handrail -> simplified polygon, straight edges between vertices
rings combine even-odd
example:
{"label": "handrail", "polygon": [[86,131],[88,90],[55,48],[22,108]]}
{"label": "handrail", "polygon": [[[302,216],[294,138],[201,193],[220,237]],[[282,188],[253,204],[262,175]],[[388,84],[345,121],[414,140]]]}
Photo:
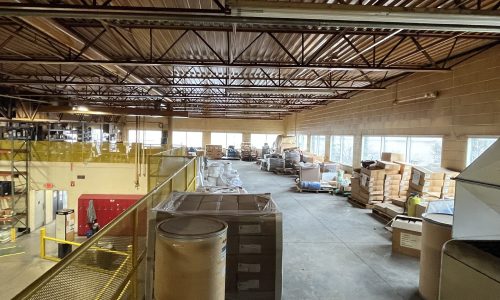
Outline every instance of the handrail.
{"label": "handrail", "polygon": [[147,200],[164,187],[192,163],[197,159],[195,157],[191,158],[185,157],[188,161],[174,173],[169,176],[161,183],[156,186],[143,197],[118,216],[115,219],[105,226],[90,238],[74,251],[69,254],[62,260],[50,269],[41,277],[36,280],[12,299],[23,299],[28,298],[35,294],[37,290],[46,284],[69,265],[78,258],[96,242],[112,230],[114,226],[133,214],[141,205],[145,204]]}

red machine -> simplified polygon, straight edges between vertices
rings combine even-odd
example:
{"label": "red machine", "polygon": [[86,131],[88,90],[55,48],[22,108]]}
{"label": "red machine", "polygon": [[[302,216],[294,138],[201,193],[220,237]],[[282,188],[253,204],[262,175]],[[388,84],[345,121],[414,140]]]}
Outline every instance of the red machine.
{"label": "red machine", "polygon": [[89,206],[89,201],[93,200],[94,207],[97,221],[101,228],[110,222],[137,201],[143,197],[143,195],[128,195],[106,194],[82,194],[78,200],[78,236],[85,236],[89,228],[87,221],[87,210]]}

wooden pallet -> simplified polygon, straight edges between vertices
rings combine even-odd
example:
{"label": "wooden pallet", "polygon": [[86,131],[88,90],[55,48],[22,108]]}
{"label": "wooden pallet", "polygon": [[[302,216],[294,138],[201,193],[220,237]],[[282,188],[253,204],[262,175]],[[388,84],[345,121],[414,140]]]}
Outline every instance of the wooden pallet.
{"label": "wooden pallet", "polygon": [[341,192],[340,189],[335,189],[331,191],[331,194],[334,195],[346,197],[350,197],[351,193],[351,191],[345,192]]}
{"label": "wooden pallet", "polygon": [[381,211],[376,209],[372,209],[372,213],[375,217],[380,218],[382,221],[387,222],[389,221],[394,218],[384,212]]}
{"label": "wooden pallet", "polygon": [[224,160],[240,160],[240,157],[229,157],[225,156],[220,159]]}
{"label": "wooden pallet", "polygon": [[322,188],[319,190],[304,189],[297,185],[296,187],[298,192],[302,193],[303,192],[307,192],[324,193],[329,193],[333,190],[330,188]]}
{"label": "wooden pallet", "polygon": [[297,175],[297,170],[296,170],[292,168],[277,168],[272,172],[278,175]]}
{"label": "wooden pallet", "polygon": [[373,204],[369,204],[361,202],[356,199],[349,196],[347,200],[350,204],[356,207],[364,209],[372,209],[374,205]]}

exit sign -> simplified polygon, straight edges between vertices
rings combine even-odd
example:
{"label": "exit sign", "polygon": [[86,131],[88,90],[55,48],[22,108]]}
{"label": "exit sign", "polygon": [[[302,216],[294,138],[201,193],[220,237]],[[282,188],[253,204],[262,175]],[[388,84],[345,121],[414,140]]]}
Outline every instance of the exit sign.
{"label": "exit sign", "polygon": [[51,183],[45,183],[44,186],[45,189],[51,189],[55,186]]}

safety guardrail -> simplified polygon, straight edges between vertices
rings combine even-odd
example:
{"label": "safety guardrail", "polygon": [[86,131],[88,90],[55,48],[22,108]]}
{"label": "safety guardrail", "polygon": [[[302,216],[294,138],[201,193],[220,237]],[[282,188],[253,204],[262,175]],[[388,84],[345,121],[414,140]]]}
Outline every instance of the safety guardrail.
{"label": "safety guardrail", "polygon": [[[151,209],[168,196],[174,191],[194,191],[196,187],[197,159],[191,157],[171,156],[175,151],[149,156],[149,182],[151,189],[149,193],[65,257],[43,275],[17,295],[14,299],[133,299],[150,299],[152,292],[152,269],[145,266],[153,260],[151,254],[154,246],[155,228],[155,217]],[[56,239],[46,237],[44,241]]]}
{"label": "safety guardrail", "polygon": [[[161,153],[165,151],[167,145],[144,145],[140,143],[115,143],[71,142],[49,141],[31,141],[31,153],[20,153],[16,156],[18,160],[26,160],[25,155],[30,155],[30,160],[37,162],[72,162],[95,163],[135,163],[139,160],[146,163],[147,156]],[[12,141],[8,140],[0,140],[0,149],[10,149],[13,141],[14,146],[24,141],[18,140]],[[0,153],[0,160],[11,161],[11,156],[7,153]],[[178,154],[179,155],[185,155],[185,152]]]}

